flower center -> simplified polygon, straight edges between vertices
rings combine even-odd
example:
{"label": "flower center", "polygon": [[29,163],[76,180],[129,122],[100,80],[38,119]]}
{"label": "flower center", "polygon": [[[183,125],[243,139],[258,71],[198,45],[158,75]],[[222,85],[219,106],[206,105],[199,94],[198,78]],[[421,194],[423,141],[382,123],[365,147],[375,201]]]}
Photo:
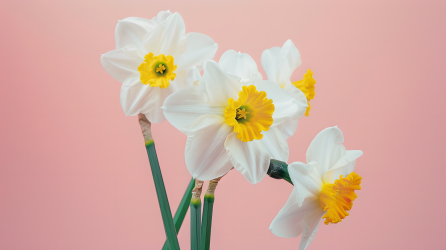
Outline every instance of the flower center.
{"label": "flower center", "polygon": [[154,87],[167,88],[170,84],[169,80],[174,80],[176,76],[174,72],[178,66],[174,64],[174,59],[171,55],[166,56],[163,54],[156,56],[151,52],[144,56],[144,62],[139,65],[138,70],[140,73],[140,81],[145,85],[149,84],[150,87]]}
{"label": "flower center", "polygon": [[301,80],[292,83],[295,87],[301,90],[305,95],[307,99],[307,101],[308,107],[307,107],[305,115],[309,117],[309,112],[311,108],[309,101],[315,97],[315,89],[314,85],[316,84],[315,78],[314,80],[312,70],[308,69],[306,74],[304,74],[304,78]]}
{"label": "flower center", "polygon": [[262,91],[259,92],[253,84],[249,86],[243,86],[241,91],[238,93],[239,97],[237,101],[232,98],[228,98],[228,105],[225,110],[225,121],[229,126],[233,126],[238,138],[244,142],[252,141],[255,139],[259,140],[263,138],[262,131],[268,131],[273,122],[272,116],[275,109],[273,102],[271,99],[266,98],[266,92]]}
{"label": "flower center", "polygon": [[244,107],[243,109],[236,109],[236,120],[244,119],[248,118],[245,116],[250,113],[247,110],[246,112]]}
{"label": "flower center", "polygon": [[325,219],[324,223],[327,225],[331,223],[335,224],[342,221],[345,217],[349,215],[346,211],[350,211],[353,205],[353,202],[357,197],[354,190],[359,190],[362,188],[360,186],[362,178],[357,173],[352,172],[345,178],[341,175],[339,179],[335,180],[335,184],[325,184],[322,189],[319,199],[321,205],[327,213],[321,218]]}
{"label": "flower center", "polygon": [[156,69],[156,72],[161,72],[159,73],[163,74],[163,71],[167,69],[166,68],[163,64],[160,63]]}

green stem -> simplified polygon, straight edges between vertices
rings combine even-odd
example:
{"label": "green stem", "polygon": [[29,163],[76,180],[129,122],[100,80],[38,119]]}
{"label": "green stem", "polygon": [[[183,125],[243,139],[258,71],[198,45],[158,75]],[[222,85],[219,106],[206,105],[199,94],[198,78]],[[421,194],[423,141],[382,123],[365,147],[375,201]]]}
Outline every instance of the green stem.
{"label": "green stem", "polygon": [[200,199],[192,198],[190,203],[191,211],[190,210],[191,218],[191,250],[201,250],[201,201]]}
{"label": "green stem", "polygon": [[[192,191],[194,187],[195,182],[194,178],[192,178],[180,203],[174,217],[174,223],[177,234],[178,234],[184,220],[186,214],[189,208],[190,201],[192,196]],[[170,250],[169,245],[167,239],[164,244],[162,249],[165,250]]]}
{"label": "green stem", "polygon": [[172,215],[167,196],[159,164],[155,148],[154,141],[150,140],[145,143],[148,156],[152,172],[154,182],[161,212],[165,230],[166,236],[169,243],[170,249],[174,250],[178,250],[180,249],[176,231],[175,230],[174,224],[172,219]]}
{"label": "green stem", "polygon": [[211,229],[212,225],[213,206],[214,202],[214,195],[205,194],[204,200],[203,213],[202,221],[201,234],[202,246],[204,250],[209,250],[210,248]]}

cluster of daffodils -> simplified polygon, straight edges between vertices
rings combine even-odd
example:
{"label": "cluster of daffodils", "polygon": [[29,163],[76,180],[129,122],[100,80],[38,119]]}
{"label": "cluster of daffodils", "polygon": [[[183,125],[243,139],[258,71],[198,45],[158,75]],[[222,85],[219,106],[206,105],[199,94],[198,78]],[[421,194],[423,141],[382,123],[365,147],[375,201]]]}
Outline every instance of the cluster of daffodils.
{"label": "cluster of daffodils", "polygon": [[[310,101],[315,95],[313,73],[309,69],[302,79],[294,82],[290,79],[294,71],[301,63],[300,53],[290,39],[280,47],[273,47],[262,52],[261,62],[268,81],[259,73],[256,62],[247,54],[230,50],[225,52],[217,63],[213,59],[219,46],[209,37],[199,33],[186,33],[184,22],[180,14],[162,11],[151,20],[133,17],[119,21],[115,31],[116,49],[102,55],[101,62],[106,71],[122,84],[120,95],[121,105],[126,115],[132,116],[143,114],[150,123],[158,123],[166,119],[188,137],[185,147],[185,163],[191,175],[198,180],[211,180],[221,177],[234,168],[244,176],[249,183],[256,184],[266,176],[271,160],[288,161],[289,151],[287,140],[296,132],[299,120],[310,112]],[[302,234],[300,249],[306,249],[314,237],[321,219],[325,219],[325,224],[339,222],[346,217],[356,197],[355,191],[360,189],[361,177],[353,172],[355,161],[361,155],[362,151],[346,151],[343,145],[343,134],[336,126],[324,130],[316,136],[307,151],[307,163],[296,162],[288,165],[288,171],[294,187],[289,199],[272,223],[270,229],[276,235],[282,237],[296,237]]]}

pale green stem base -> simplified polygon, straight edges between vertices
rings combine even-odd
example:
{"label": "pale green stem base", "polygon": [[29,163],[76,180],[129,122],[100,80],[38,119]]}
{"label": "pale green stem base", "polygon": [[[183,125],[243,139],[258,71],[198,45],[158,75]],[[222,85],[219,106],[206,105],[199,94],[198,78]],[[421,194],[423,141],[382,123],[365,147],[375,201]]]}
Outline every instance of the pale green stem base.
{"label": "pale green stem base", "polygon": [[201,244],[201,200],[192,198],[191,201],[190,205],[191,211],[190,210],[191,218],[191,250],[200,250],[202,249]]}
{"label": "pale green stem base", "polygon": [[209,250],[210,248],[211,229],[212,225],[213,206],[214,202],[214,195],[210,195],[206,194],[204,198],[203,214],[202,221],[201,234],[202,246],[203,250]]}

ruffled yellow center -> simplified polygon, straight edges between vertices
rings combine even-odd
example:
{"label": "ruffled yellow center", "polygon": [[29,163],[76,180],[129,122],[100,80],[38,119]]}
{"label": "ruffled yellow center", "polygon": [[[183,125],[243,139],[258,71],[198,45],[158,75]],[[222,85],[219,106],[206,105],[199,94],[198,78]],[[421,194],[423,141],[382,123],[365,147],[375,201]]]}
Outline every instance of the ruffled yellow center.
{"label": "ruffled yellow center", "polygon": [[345,217],[349,215],[346,211],[351,210],[354,201],[357,197],[354,190],[359,190],[362,188],[360,186],[362,178],[357,173],[352,172],[345,178],[341,175],[339,179],[335,180],[335,184],[325,184],[319,197],[320,203],[326,213],[322,218],[326,220],[323,222],[327,225],[331,223],[335,224],[342,221]]}
{"label": "ruffled yellow center", "polygon": [[310,100],[314,98],[315,96],[315,88],[314,86],[316,83],[315,79],[313,79],[313,75],[312,70],[308,69],[306,74],[304,74],[304,78],[301,80],[292,83],[295,87],[301,90],[305,95],[307,99],[307,101],[308,107],[307,107],[305,115],[309,117],[309,112],[311,108],[310,104]]}
{"label": "ruffled yellow center", "polygon": [[171,55],[166,56],[163,54],[156,56],[151,52],[144,56],[144,62],[139,65],[138,70],[140,73],[140,81],[145,85],[149,84],[150,87],[154,87],[167,88],[170,84],[169,80],[174,80],[176,76],[174,72],[178,66],[174,64],[174,59]]}
{"label": "ruffled yellow center", "polygon": [[266,93],[263,91],[257,91],[256,87],[252,85],[248,86],[243,86],[241,91],[238,93],[239,97],[237,101],[232,98],[228,98],[228,105],[225,110],[225,121],[229,126],[233,126],[238,138],[244,142],[252,141],[255,139],[259,140],[263,138],[262,131],[268,131],[273,122],[272,116],[275,109],[273,102],[271,99],[266,98]]}

